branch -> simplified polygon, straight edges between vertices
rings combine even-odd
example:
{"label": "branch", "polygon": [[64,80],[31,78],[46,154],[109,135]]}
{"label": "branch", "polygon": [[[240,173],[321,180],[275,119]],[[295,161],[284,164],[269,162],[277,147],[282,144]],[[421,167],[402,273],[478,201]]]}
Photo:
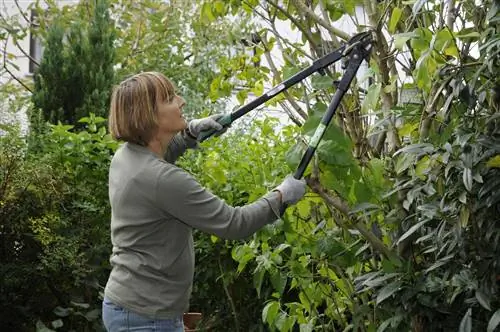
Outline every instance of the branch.
{"label": "branch", "polygon": [[[264,54],[272,72],[275,77],[280,81],[281,81],[281,76],[276,67],[270,54],[270,51],[264,41],[261,42],[264,46],[264,50],[265,50]],[[283,93],[287,100],[296,112],[297,112],[305,121],[308,117],[307,113],[302,110],[301,108],[292,97],[288,91],[284,91]],[[295,118],[296,117],[291,114],[289,114],[294,122],[298,123],[297,122]]]}
{"label": "branch", "polygon": [[33,91],[24,83],[18,78],[8,69],[6,60],[7,58],[7,47],[8,41],[10,37],[10,33],[9,33],[5,41],[3,51],[3,67],[8,74],[22,86],[28,91],[31,93],[33,93]]}
{"label": "branch", "polygon": [[437,103],[441,96],[442,91],[445,89],[452,77],[451,77],[446,80],[439,86],[437,84],[433,85],[430,95],[429,94],[430,100],[426,104],[425,108],[422,113],[421,119],[420,130],[420,142],[424,142],[429,135],[430,129],[432,122],[432,120],[436,112],[435,111]]}
{"label": "branch", "polygon": [[[326,21],[329,19],[328,14],[325,9],[324,2],[321,1],[319,2],[320,10],[324,20]],[[340,43],[337,36],[335,34],[331,33],[330,32],[330,36],[336,48],[340,46]]]}
{"label": "branch", "polygon": [[285,10],[273,1],[271,0],[265,0],[274,7],[281,12],[299,29],[304,35],[312,47],[316,49],[316,44],[313,39],[311,33],[306,29],[292,16]]}
{"label": "branch", "polygon": [[13,41],[15,45],[21,53],[31,61],[37,66],[39,66],[39,62],[25,51],[22,47],[18,42],[17,39],[13,38]]}
{"label": "branch", "polygon": [[316,22],[331,33],[345,40],[349,40],[351,36],[345,32],[332,26],[326,21],[322,18],[314,13],[314,11],[308,7],[300,0],[292,0],[291,2],[302,12],[307,16],[314,20]]}
{"label": "branch", "polygon": [[360,232],[360,233],[370,244],[374,249],[388,258],[393,259],[400,260],[396,253],[392,252],[389,248],[385,246],[383,242],[371,232],[370,232],[358,217],[352,214],[348,205],[343,201],[337,197],[332,196],[319,182],[318,178],[306,177],[307,184],[311,188],[313,192],[317,193],[328,205],[333,207],[342,213],[346,217],[352,220],[351,225]]}
{"label": "branch", "polygon": [[25,14],[20,6],[18,2],[20,1],[16,0],[14,0],[15,4],[18,9],[20,14],[22,15],[24,19],[27,23],[31,23],[31,21]]}

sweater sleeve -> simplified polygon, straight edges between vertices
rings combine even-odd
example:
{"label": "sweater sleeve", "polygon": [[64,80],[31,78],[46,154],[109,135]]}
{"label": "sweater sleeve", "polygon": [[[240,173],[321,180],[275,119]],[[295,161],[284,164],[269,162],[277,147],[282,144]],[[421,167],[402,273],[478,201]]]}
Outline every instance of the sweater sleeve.
{"label": "sweater sleeve", "polygon": [[278,192],[270,192],[258,200],[242,207],[232,207],[204,188],[188,173],[173,165],[166,165],[159,173],[156,191],[156,201],[162,211],[174,217],[189,226],[226,239],[242,239],[252,234],[265,225],[275,221],[278,217],[281,203]]}
{"label": "sweater sleeve", "polygon": [[173,164],[179,157],[183,155],[185,151],[189,148],[196,148],[198,145],[197,141],[188,137],[182,132],[174,136],[174,137],[170,143],[164,156],[164,159],[168,162]]}

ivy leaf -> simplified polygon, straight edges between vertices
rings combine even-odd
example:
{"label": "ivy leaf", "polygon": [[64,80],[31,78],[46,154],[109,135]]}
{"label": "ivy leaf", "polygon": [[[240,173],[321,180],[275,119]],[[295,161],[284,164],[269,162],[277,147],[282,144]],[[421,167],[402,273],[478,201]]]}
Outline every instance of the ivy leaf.
{"label": "ivy leaf", "polygon": [[395,281],[383,287],[379,292],[377,296],[376,303],[378,305],[386,299],[388,298],[398,291],[401,287],[403,283],[402,281]]}

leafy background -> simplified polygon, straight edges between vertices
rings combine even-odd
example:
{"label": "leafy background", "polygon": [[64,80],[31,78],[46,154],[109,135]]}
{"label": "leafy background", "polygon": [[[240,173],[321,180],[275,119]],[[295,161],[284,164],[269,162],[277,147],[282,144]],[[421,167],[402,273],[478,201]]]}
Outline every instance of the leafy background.
{"label": "leafy background", "polygon": [[[4,53],[2,73],[12,77],[12,83],[0,86],[4,111],[28,110],[32,130],[28,138],[21,137],[18,126],[4,123],[0,140],[0,226],[1,248],[0,319],[2,329],[20,331],[101,331],[100,302],[109,269],[109,205],[107,201],[107,166],[118,144],[110,139],[105,126],[110,87],[126,76],[142,70],[158,70],[172,78],[187,101],[189,118],[227,110],[232,94],[242,104],[263,93],[265,87],[279,83],[351,37],[333,24],[346,15],[358,31],[373,29],[377,40],[366,73],[352,84],[306,173],[310,191],[303,200],[288,210],[283,218],[243,241],[227,241],[196,232],[197,265],[191,310],[204,313],[201,329],[243,331],[495,331],[500,321],[498,294],[499,272],[500,153],[499,100],[499,1],[416,1],[314,1],[291,0],[275,1],[152,1],[98,0],[60,8],[49,1],[47,11],[36,1],[31,8],[39,12],[39,26],[29,28],[22,19],[27,13],[1,17],[1,43],[23,39],[30,32],[42,38],[47,48],[33,80],[15,76],[15,56]],[[270,101],[259,113],[280,104],[291,123],[285,127],[276,119],[262,116],[202,144],[202,149],[188,152],[178,164],[196,176],[200,182],[230,204],[239,206],[257,199],[294,170],[336,87],[331,83],[342,75],[342,68],[332,67],[322,76],[316,75]],[[277,28],[286,22],[301,39],[292,41]],[[363,8],[367,22],[358,19],[355,8]],[[284,62],[275,61],[278,53]]]}

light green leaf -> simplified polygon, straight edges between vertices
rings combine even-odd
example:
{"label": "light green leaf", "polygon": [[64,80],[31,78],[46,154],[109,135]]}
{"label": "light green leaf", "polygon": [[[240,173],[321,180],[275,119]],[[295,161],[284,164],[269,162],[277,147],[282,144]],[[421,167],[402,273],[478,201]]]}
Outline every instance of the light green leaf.
{"label": "light green leaf", "polygon": [[217,15],[223,15],[225,12],[225,6],[223,1],[219,0],[218,0],[213,3],[213,8],[215,9],[215,13],[217,13]]}
{"label": "light green leaf", "polygon": [[242,104],[244,103],[248,95],[248,94],[247,90],[241,90],[237,92],[236,97],[239,103]]}
{"label": "light green leaf", "polygon": [[291,330],[293,327],[296,321],[296,316],[289,316],[284,312],[280,312],[274,324],[278,329],[279,331],[283,331],[287,332]]}
{"label": "light green leaf", "polygon": [[377,84],[372,84],[368,89],[368,91],[362,105],[362,113],[367,115],[370,111],[374,111],[376,108],[376,106],[380,97],[381,85],[380,83],[375,83]]}
{"label": "light green leaf", "polygon": [[498,309],[492,316],[489,321],[487,328],[487,332],[493,332],[500,323],[500,309]]}
{"label": "light green leaf", "polygon": [[408,136],[418,129],[419,125],[418,123],[405,123],[402,127],[398,129],[398,133],[400,137],[404,136]]}
{"label": "light green leaf", "polygon": [[497,155],[489,159],[486,165],[488,166],[486,167],[491,167],[500,168],[500,155]]}
{"label": "light green leaf", "polygon": [[262,321],[267,323],[271,325],[274,321],[278,312],[280,306],[279,302],[275,301],[271,301],[267,303],[262,312]]}
{"label": "light green leaf", "polygon": [[460,224],[462,228],[463,228],[467,227],[470,215],[470,210],[465,206],[463,206],[460,211]]}
{"label": "light green leaf", "polygon": [[403,50],[403,49],[405,45],[408,41],[409,40],[417,36],[416,35],[414,32],[408,32],[410,33],[406,33],[396,34],[394,36],[394,46],[396,49]]}
{"label": "light green leaf", "polygon": [[261,96],[263,93],[264,89],[263,82],[260,80],[256,82],[252,89],[252,92],[257,96]]}
{"label": "light green leaf", "polygon": [[201,21],[204,22],[209,23],[215,21],[216,18],[215,17],[212,12],[212,7],[210,3],[211,2],[205,2],[202,7],[201,13]]}
{"label": "light green leaf", "polygon": [[472,39],[470,38],[476,39],[481,37],[480,33],[475,31],[471,31],[473,32],[469,32],[461,34],[457,34],[456,37],[459,39]]}
{"label": "light green leaf", "polygon": [[392,12],[390,20],[388,29],[390,33],[394,33],[396,27],[398,22],[399,22],[402,12],[402,9],[398,7],[395,7]]}
{"label": "light green leaf", "polygon": [[427,156],[425,156],[419,160],[416,165],[415,172],[416,175],[422,179],[425,179],[425,175],[428,173],[431,159]]}

